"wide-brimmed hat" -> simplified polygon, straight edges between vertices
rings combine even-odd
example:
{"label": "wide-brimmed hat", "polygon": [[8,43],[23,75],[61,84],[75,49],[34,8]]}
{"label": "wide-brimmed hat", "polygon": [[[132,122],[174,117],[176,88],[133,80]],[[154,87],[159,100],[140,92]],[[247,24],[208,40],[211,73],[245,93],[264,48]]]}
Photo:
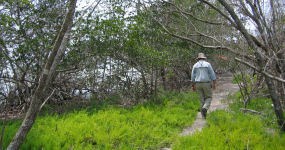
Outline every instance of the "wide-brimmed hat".
{"label": "wide-brimmed hat", "polygon": [[198,53],[198,55],[197,59],[206,59],[207,58],[204,53]]}

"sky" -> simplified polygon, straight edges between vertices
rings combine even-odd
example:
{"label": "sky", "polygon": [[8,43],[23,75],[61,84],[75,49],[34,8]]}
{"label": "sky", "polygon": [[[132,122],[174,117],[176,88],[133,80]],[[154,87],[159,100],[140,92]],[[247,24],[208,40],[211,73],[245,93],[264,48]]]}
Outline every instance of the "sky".
{"label": "sky", "polygon": [[77,4],[77,8],[75,9],[80,10],[82,10],[88,8],[90,6],[95,6],[96,4],[99,0],[78,0]]}

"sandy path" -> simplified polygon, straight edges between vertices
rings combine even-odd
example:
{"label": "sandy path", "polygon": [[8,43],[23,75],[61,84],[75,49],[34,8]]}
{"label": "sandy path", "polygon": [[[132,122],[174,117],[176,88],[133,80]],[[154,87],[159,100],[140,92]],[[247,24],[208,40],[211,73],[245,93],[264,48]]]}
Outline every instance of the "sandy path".
{"label": "sandy path", "polygon": [[[217,83],[217,87],[216,90],[213,91],[213,99],[209,110],[208,113],[210,113],[213,111],[220,109],[225,109],[227,108],[227,104],[226,103],[222,103],[221,100],[226,99],[229,95],[234,93],[238,91],[239,89],[238,85],[232,83],[232,76],[228,74],[226,75],[224,75],[218,79]],[[192,125],[193,126],[188,127],[183,130],[181,134],[182,136],[189,135],[190,135],[198,131],[201,131],[202,129],[206,124],[206,120],[202,118],[200,111],[199,113],[198,111],[196,119]]]}
{"label": "sandy path", "polygon": [[[209,110],[208,113],[210,113],[213,111],[221,109],[227,109],[228,105],[226,103],[222,103],[222,100],[226,99],[229,95],[234,93],[238,91],[239,89],[238,85],[232,83],[232,75],[230,74],[225,74],[220,77],[218,77],[217,83],[217,87],[213,92],[213,97],[211,105]],[[206,121],[206,120],[202,118],[202,116],[200,112],[198,112],[196,118],[196,119],[192,125],[192,126],[184,128],[180,135],[182,136],[191,135],[196,132],[199,131],[201,131],[205,126],[207,122]],[[160,150],[171,150],[171,148],[163,148]]]}

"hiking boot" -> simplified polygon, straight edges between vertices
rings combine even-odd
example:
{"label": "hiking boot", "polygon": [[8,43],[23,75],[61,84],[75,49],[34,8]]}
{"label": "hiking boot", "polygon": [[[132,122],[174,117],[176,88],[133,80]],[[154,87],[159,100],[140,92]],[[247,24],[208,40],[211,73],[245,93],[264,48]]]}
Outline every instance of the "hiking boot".
{"label": "hiking boot", "polygon": [[206,119],[207,111],[207,109],[206,108],[202,108],[201,112],[203,120],[204,119]]}

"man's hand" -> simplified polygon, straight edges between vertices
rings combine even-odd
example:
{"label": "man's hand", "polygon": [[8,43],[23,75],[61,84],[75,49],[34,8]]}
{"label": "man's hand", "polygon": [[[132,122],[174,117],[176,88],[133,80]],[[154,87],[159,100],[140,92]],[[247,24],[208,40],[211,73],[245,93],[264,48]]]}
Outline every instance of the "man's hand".
{"label": "man's hand", "polygon": [[212,89],[215,90],[216,88],[216,80],[214,80],[212,84]]}
{"label": "man's hand", "polygon": [[196,87],[195,84],[192,84],[192,90],[195,91],[196,91]]}

